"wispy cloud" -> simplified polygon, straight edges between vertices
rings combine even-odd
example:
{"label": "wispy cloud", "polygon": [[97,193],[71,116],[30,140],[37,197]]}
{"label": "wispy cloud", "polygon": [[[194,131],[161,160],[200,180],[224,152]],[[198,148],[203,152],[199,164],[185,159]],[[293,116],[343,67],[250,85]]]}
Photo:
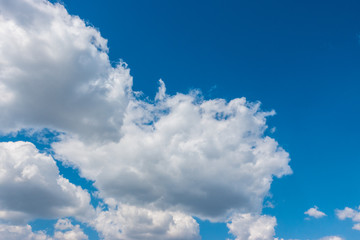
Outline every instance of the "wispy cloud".
{"label": "wispy cloud", "polygon": [[318,240],[346,240],[344,238],[337,236],[327,236],[325,237],[324,237]]}

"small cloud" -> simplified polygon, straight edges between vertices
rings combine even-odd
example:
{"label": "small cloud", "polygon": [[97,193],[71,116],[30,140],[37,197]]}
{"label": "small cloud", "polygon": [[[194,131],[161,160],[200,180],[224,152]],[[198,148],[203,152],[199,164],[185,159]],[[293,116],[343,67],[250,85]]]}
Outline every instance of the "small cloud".
{"label": "small cloud", "polygon": [[326,216],[326,214],[320,211],[319,211],[317,206],[313,206],[315,207],[311,208],[304,213],[305,214],[311,217],[318,218],[322,218],[322,217]]}
{"label": "small cloud", "polygon": [[360,207],[358,208],[359,210],[357,210],[347,207],[346,207],[342,210],[336,209],[335,212],[337,216],[340,220],[344,220],[348,218],[350,218],[353,222],[357,223],[352,227],[352,229],[360,231],[360,211]]}
{"label": "small cloud", "polygon": [[325,237],[324,237],[318,240],[346,240],[344,238],[337,236],[327,236]]}
{"label": "small cloud", "polygon": [[356,224],[352,227],[352,229],[360,231],[360,223]]}
{"label": "small cloud", "polygon": [[165,84],[162,79],[159,79],[159,86],[157,94],[156,92],[155,100],[161,101],[162,100],[166,97],[166,89]]}
{"label": "small cloud", "polygon": [[360,213],[355,210],[351,208],[347,207],[345,207],[344,210],[335,210],[337,217],[341,220],[343,220],[347,218],[353,219],[355,221],[360,219]]}

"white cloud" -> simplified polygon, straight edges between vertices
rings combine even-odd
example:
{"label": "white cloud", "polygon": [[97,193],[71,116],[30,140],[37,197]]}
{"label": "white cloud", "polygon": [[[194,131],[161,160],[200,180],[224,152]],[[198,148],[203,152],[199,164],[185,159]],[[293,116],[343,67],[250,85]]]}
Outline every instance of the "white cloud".
{"label": "white cloud", "polygon": [[358,224],[354,224],[354,227],[353,225],[352,229],[357,230],[359,230],[360,232],[360,223],[356,223]]}
{"label": "white cloud", "polygon": [[25,142],[4,142],[0,144],[0,220],[14,222],[23,222],[31,219],[40,218],[54,218],[66,216],[74,216],[85,217],[91,213],[90,201],[90,197],[88,193],[79,187],[72,184],[66,179],[59,175],[59,172],[55,162],[51,157],[39,152],[32,143]]}
{"label": "white cloud", "polygon": [[153,210],[121,204],[113,207],[106,211],[99,210],[97,218],[91,222],[90,222],[104,239],[113,239],[150,240],[154,239],[165,240],[190,240],[199,239],[199,227],[197,222],[191,217],[180,212],[162,211]]}
{"label": "white cloud", "polygon": [[231,218],[231,222],[227,224],[228,228],[230,229],[230,233],[236,237],[236,240],[274,240],[276,222],[276,218],[271,216],[263,215],[241,214],[236,214]]}
{"label": "white cloud", "polygon": [[317,218],[321,218],[325,216],[326,216],[326,214],[320,211],[319,211],[317,206],[314,206],[314,207],[307,210],[304,214],[305,214],[311,217]]}
{"label": "white cloud", "polygon": [[346,240],[344,238],[337,236],[326,236],[328,237],[324,237],[319,240]]}
{"label": "white cloud", "polygon": [[167,97],[156,104],[152,104],[133,100],[128,107],[123,127],[123,138],[118,142],[93,144],[89,145],[76,138],[65,138],[61,141],[53,144],[53,148],[60,159],[78,167],[83,177],[96,181],[95,185],[100,191],[100,197],[113,198],[122,203],[145,207],[149,205],[162,209],[178,210],[207,219],[225,219],[232,210],[236,209],[245,212],[257,212],[261,210],[264,196],[268,193],[273,176],[280,177],[291,172],[288,155],[273,138],[263,136],[266,125],[266,117],[274,113],[259,111],[259,104],[248,103],[244,98],[227,101],[220,99],[204,101],[193,93],[188,95],[179,94]]}
{"label": "white cloud", "polygon": [[88,236],[81,230],[79,225],[72,225],[69,219],[59,219],[55,225],[55,230],[53,238],[42,231],[33,232],[31,225],[12,225],[0,224],[0,240],[87,240]]}
{"label": "white cloud", "polygon": [[[198,239],[198,226],[192,216],[219,221],[224,221],[235,212],[249,213],[249,234],[255,239],[264,239],[273,234],[273,228],[276,224],[275,218],[255,215],[262,210],[264,196],[268,194],[273,178],[291,173],[288,153],[272,138],[265,136],[266,118],[275,113],[261,111],[258,104],[247,102],[245,98],[235,99],[228,102],[222,99],[204,100],[198,93],[167,95],[165,85],[162,80],[154,103],[138,100],[131,91],[132,79],[127,68],[122,64],[112,68],[107,53],[107,42],[95,28],[87,26],[79,17],[69,15],[63,6],[43,0],[0,0],[0,113],[1,131],[6,133],[25,128],[48,128],[66,132],[60,141],[52,145],[55,152],[64,162],[79,168],[81,176],[94,181],[100,196],[110,205],[109,210],[103,211],[98,210],[96,218],[89,218],[87,214],[91,213],[89,193],[60,176],[53,158],[39,152],[32,144],[21,142],[0,144],[0,219],[12,222],[25,221],[35,218],[53,218],[74,216],[91,223],[105,238],[144,239]],[[59,220],[54,237],[66,239],[85,238],[79,228],[64,220]],[[245,215],[234,215],[229,226],[235,234],[238,230],[238,223]]]}
{"label": "white cloud", "polygon": [[[347,207],[346,207],[342,210],[336,209],[335,211],[337,216],[340,220],[344,220],[347,218],[353,219],[351,220],[354,222],[360,222],[360,206],[357,210]],[[355,224],[352,229],[360,231],[360,224]]]}
{"label": "white cloud", "polygon": [[82,139],[113,140],[119,139],[123,114],[128,102],[127,92],[131,89],[132,79],[127,68],[121,64],[114,68],[110,65],[107,53],[107,42],[95,28],[87,26],[78,16],[70,16],[62,5],[54,4],[41,0],[0,0],[0,112],[1,132],[7,132],[24,128],[42,128],[46,127],[81,135]]}
{"label": "white cloud", "polygon": [[354,221],[360,222],[360,212],[351,208],[347,207],[345,207],[344,210],[338,210],[340,209],[335,210],[336,214],[339,219],[343,220],[347,218],[349,218],[353,220]]}
{"label": "white cloud", "polygon": [[155,97],[155,100],[163,100],[166,96],[166,89],[165,84],[160,78],[159,82],[159,86],[158,91]]}
{"label": "white cloud", "polygon": [[79,225],[73,225],[69,219],[59,219],[55,225],[55,229],[54,238],[56,240],[87,240],[88,236],[83,232]]}
{"label": "white cloud", "polygon": [[43,232],[42,231],[34,232],[33,233],[32,229],[30,225],[19,226],[15,225],[10,225],[0,224],[0,240],[53,240]]}

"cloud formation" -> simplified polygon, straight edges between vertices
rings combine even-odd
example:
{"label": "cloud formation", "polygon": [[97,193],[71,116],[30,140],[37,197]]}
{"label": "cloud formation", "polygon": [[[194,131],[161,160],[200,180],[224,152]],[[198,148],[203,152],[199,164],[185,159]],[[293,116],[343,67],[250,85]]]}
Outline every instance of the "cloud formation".
{"label": "cloud formation", "polygon": [[29,225],[20,226],[18,225],[10,225],[0,224],[0,240],[46,240],[50,240],[48,236],[43,232],[41,231],[33,232],[31,226]]}
{"label": "cloud formation", "polygon": [[111,206],[109,210],[103,211],[99,209],[97,218],[89,223],[99,232],[99,234],[105,239],[122,239],[145,240],[159,239],[160,240],[181,240],[200,239],[199,234],[199,227],[197,222],[191,217],[180,212],[162,211],[147,209],[122,204]]}
{"label": "cloud formation", "polygon": [[120,132],[124,111],[127,105],[127,91],[131,88],[132,79],[127,68],[121,63],[115,69],[111,66],[107,53],[107,42],[95,28],[87,26],[78,16],[70,16],[62,5],[54,4],[41,0],[18,0],[12,1],[0,0],[0,26],[0,109],[1,113],[0,118],[1,125],[0,131],[6,133],[24,128],[49,128],[80,135],[83,139],[110,140],[117,140],[120,136]]}
{"label": "cloud formation", "polygon": [[231,234],[235,235],[237,240],[274,240],[276,222],[276,218],[271,216],[263,215],[242,214],[238,214],[231,217],[231,222],[227,224]]}
{"label": "cloud formation", "polygon": [[358,209],[354,209],[347,207],[346,207],[342,210],[338,210],[340,209],[335,210],[337,216],[340,220],[344,220],[348,218],[352,220],[352,221],[356,223],[353,225],[352,229],[360,231],[360,206]]}
{"label": "cloud formation", "polygon": [[203,101],[197,93],[171,95],[153,104],[134,100],[130,102],[122,128],[123,136],[119,142],[93,144],[89,145],[76,138],[66,138],[52,145],[59,159],[78,168],[82,176],[95,181],[95,185],[100,191],[100,196],[104,198],[112,198],[122,203],[144,207],[151,205],[163,210],[167,209],[183,211],[191,215],[209,219],[225,219],[231,211],[254,212],[261,211],[263,199],[268,192],[274,176],[280,177],[290,173],[288,153],[283,150],[273,138],[263,136],[266,125],[266,117],[274,113],[259,111],[259,104],[248,103],[244,98],[227,101],[220,99]]}
{"label": "cloud formation", "polygon": [[77,216],[82,219],[91,214],[90,197],[88,193],[80,187],[74,185],[61,176],[54,160],[49,156],[38,151],[32,143],[26,142],[4,142],[0,144],[0,222],[22,223],[32,219],[41,218],[55,218],[69,216]]}
{"label": "cloud formation", "polygon": [[87,240],[88,236],[83,232],[79,225],[73,225],[69,219],[59,219],[55,225],[55,229],[54,238],[56,240]]}
{"label": "cloud formation", "polygon": [[83,232],[79,225],[73,225],[69,219],[59,219],[55,225],[55,231],[52,237],[48,235],[42,231],[36,231],[35,233],[30,225],[10,225],[0,224],[0,240],[87,240],[88,236]]}
{"label": "cloud formation", "polygon": [[[64,163],[79,169],[81,176],[95,182],[99,197],[107,204],[107,209],[98,208],[96,213],[90,205],[90,197],[88,193],[61,176],[53,158],[37,150],[33,144],[26,142],[14,142],[0,143],[0,220],[8,224],[7,233],[13,228],[20,234],[32,234],[34,239],[42,237],[43,232],[33,233],[30,226],[22,225],[17,227],[11,224],[23,224],[31,219],[74,217],[93,226],[106,239],[199,239],[199,227],[192,216],[215,221],[231,221],[228,225],[232,233],[239,239],[269,239],[274,236],[275,217],[260,216],[264,198],[268,193],[274,177],[281,177],[291,173],[288,153],[278,145],[275,139],[265,135],[267,117],[274,115],[273,111],[267,112],[260,110],[260,103],[250,103],[244,97],[228,101],[221,99],[206,100],[196,91],[185,94],[167,95],[164,82],[160,80],[160,87],[154,101],[140,100],[132,90],[132,78],[126,65],[111,66],[107,52],[107,42],[95,28],[86,25],[79,17],[69,15],[63,6],[43,0],[0,0],[0,112],[0,130],[3,134],[29,128],[39,129],[48,128],[62,133],[60,140],[52,145],[55,156]],[[87,239],[78,225],[72,225],[67,219],[60,219],[55,227],[54,239]]]}
{"label": "cloud formation", "polygon": [[320,211],[319,211],[317,206],[314,206],[314,207],[307,210],[304,214],[309,215],[307,216],[313,217],[318,219],[319,218],[325,217],[326,215],[326,214]]}

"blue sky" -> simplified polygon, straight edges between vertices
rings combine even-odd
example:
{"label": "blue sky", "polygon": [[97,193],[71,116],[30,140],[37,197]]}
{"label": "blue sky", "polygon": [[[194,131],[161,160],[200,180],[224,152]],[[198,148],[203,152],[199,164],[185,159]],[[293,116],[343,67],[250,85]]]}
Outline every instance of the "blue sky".
{"label": "blue sky", "polygon": [[[126,63],[128,68],[118,68],[122,79],[128,80],[132,77],[132,91],[141,91],[144,104],[150,103],[143,108],[146,113],[165,120],[162,126],[166,126],[166,110],[153,100],[158,91],[159,79],[164,80],[168,99],[180,93],[187,94],[195,89],[201,92],[202,100],[223,99],[228,101],[245,96],[248,102],[261,102],[260,112],[275,110],[276,114],[266,118],[267,129],[257,138],[262,140],[265,135],[275,139],[291,158],[289,164],[293,173],[288,172],[273,181],[270,188],[255,196],[270,202],[273,207],[263,207],[223,204],[225,208],[261,216],[276,217],[275,237],[287,239],[320,239],[327,236],[340,237],[327,239],[360,239],[360,231],[351,228],[360,221],[356,220],[355,213],[360,204],[358,139],[360,116],[359,78],[360,46],[360,3],[356,1],[170,1],[115,1],[107,0],[71,1],[65,0],[61,2],[69,14],[79,16],[87,25],[95,28],[107,42],[108,52],[100,42],[99,52],[108,55],[111,67],[95,53],[83,72],[69,67],[66,60],[54,63],[57,84],[38,83],[47,93],[38,95],[36,90],[29,90],[18,104],[10,105],[0,97],[0,109],[4,112],[1,142],[22,140],[32,142],[39,151],[51,154],[54,158],[61,175],[72,183],[91,193],[99,191],[100,196],[91,196],[91,207],[103,206],[107,212],[106,199],[115,198],[118,206],[113,209],[121,209],[120,204],[125,203],[133,206],[150,209],[148,205],[129,200],[119,193],[113,193],[105,177],[98,178],[93,173],[96,159],[86,163],[76,159],[88,158],[85,147],[73,150],[71,146],[87,146],[114,152],[120,159],[123,154],[101,144],[105,141],[120,141],[111,126],[103,125],[103,118],[96,116],[126,116],[127,93],[116,95],[122,102],[118,106],[116,101],[104,104],[97,96],[102,93],[94,82],[94,92],[82,98],[70,92],[85,81],[79,81],[79,85],[71,83],[72,72],[77,79],[95,79],[103,77],[102,68],[117,68],[120,59]],[[200,235],[203,240],[250,239],[235,233],[229,235],[228,221],[218,215],[211,215],[211,210],[202,210],[187,202],[179,207],[176,202],[167,200],[156,207],[154,211],[180,211],[192,216],[199,223]],[[59,218],[69,218],[73,225],[79,224],[89,239],[101,239],[101,230],[91,223],[81,220],[77,211],[71,214],[60,211],[46,215],[25,213],[34,231],[47,230],[47,234],[54,234],[54,225]],[[17,78],[1,69],[0,81],[6,87],[0,93],[11,92],[16,97],[22,93],[21,89],[10,82]],[[0,49],[7,64],[24,70],[20,55],[7,50]],[[9,19],[21,18],[13,10],[22,5],[23,0],[17,0],[20,6],[10,6],[2,0],[0,13]],[[37,81],[36,70],[48,67],[47,62],[28,62],[35,70],[24,73],[35,74],[28,81]],[[46,37],[37,39],[29,33],[29,39],[39,46],[39,51],[25,53],[37,55],[46,44]],[[18,11],[29,19],[36,19],[47,9],[36,12],[25,8]],[[303,214],[308,210],[316,207],[327,216],[317,218]],[[286,168],[287,162],[280,162],[276,171],[264,167],[263,171],[274,175],[277,170]],[[84,126],[71,122],[82,121],[84,115],[96,123]],[[342,220],[338,211],[347,207],[354,211]],[[125,193],[139,198],[150,204],[149,199],[124,188]],[[4,217],[0,222],[9,225],[19,224],[11,218]],[[82,54],[83,49],[73,53],[70,47],[62,51],[70,55]],[[99,156],[98,161],[106,161],[107,157],[94,150],[93,156]],[[62,50],[55,37],[48,48],[59,46],[59,57]],[[0,208],[5,211],[9,210],[5,200],[0,200]],[[50,97],[57,93],[56,87],[67,99]],[[200,185],[206,183],[206,175],[203,179],[193,180]],[[249,132],[261,131],[257,128],[249,124]],[[194,140],[194,134],[188,133],[188,144]],[[254,196],[254,192],[244,190],[243,194]],[[120,129],[125,123],[121,119],[116,129]],[[25,114],[21,107],[34,110]],[[151,158],[151,153],[145,154],[139,158]],[[191,195],[190,190],[184,190],[183,196]],[[163,194],[168,195],[169,190],[165,185]],[[127,234],[123,239],[137,239]],[[29,128],[38,130],[35,134],[29,132]],[[139,159],[131,155],[124,153],[130,159]],[[41,29],[43,23],[33,23]],[[79,34],[86,31],[80,26]],[[186,157],[173,153],[177,158]],[[46,107],[46,99],[52,99]],[[58,13],[49,11],[49,16]],[[110,174],[125,174],[119,171]],[[137,165],[140,172],[145,169]],[[165,106],[174,107],[172,102]],[[41,96],[38,103],[35,96]],[[233,183],[229,177],[228,186]],[[199,125],[200,130],[207,126]],[[69,83],[63,83],[69,77]]]}

